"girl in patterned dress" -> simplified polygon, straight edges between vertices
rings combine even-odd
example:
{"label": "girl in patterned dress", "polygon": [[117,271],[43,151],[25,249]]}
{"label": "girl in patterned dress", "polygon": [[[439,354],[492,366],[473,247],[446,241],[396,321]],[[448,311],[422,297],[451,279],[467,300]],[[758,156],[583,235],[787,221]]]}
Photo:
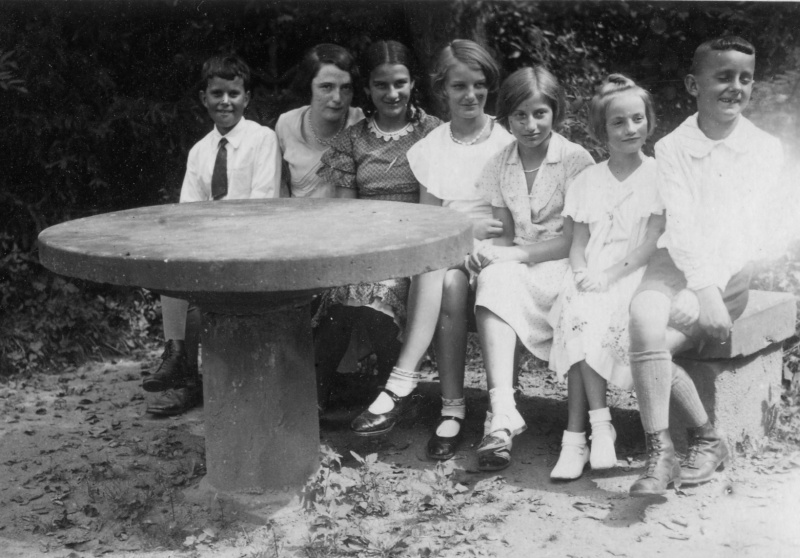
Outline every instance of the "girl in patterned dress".
{"label": "girl in patterned dress", "polygon": [[497,103],[497,119],[509,128],[516,141],[494,156],[485,167],[479,185],[491,203],[494,216],[503,223],[503,234],[490,245],[480,247],[470,259],[471,266],[479,272],[477,284],[476,317],[486,370],[490,399],[490,408],[484,428],[484,437],[478,449],[478,465],[481,470],[497,470],[507,467],[511,461],[512,438],[527,428],[516,408],[513,385],[514,355],[518,340],[533,354],[544,361],[549,358],[552,330],[547,317],[568,273],[568,255],[572,234],[572,223],[561,216],[568,183],[585,168],[594,163],[588,151],[553,131],[563,119],[566,105],[563,90],[553,75],[542,66],[517,70],[501,85]]}
{"label": "girl in patterned dress", "polygon": [[[421,202],[446,207],[460,212],[471,218],[476,243],[498,236],[502,231],[502,223],[492,217],[491,208],[477,188],[477,179],[487,160],[513,140],[509,133],[483,110],[488,96],[499,85],[499,66],[483,47],[470,40],[454,40],[439,52],[432,74],[432,90],[450,116],[450,121],[440,126],[409,150],[408,157],[413,173],[421,184]],[[409,408],[413,392],[420,378],[419,365],[433,338],[442,392],[441,419],[427,445],[428,458],[443,460],[454,456],[462,437],[461,426],[465,417],[464,372],[467,337],[469,274],[464,265],[414,276],[409,297],[409,319],[402,351],[384,389],[367,409],[352,422],[351,431],[360,436],[381,435],[391,430]]]}
{"label": "girl in patterned dress", "polygon": [[[365,110],[367,118],[347,128],[322,156],[319,175],[325,182],[335,185],[337,197],[417,203],[420,197],[419,182],[411,170],[406,154],[409,149],[440,124],[439,119],[429,115],[415,105],[414,98],[416,65],[409,49],[395,41],[377,41],[366,50],[361,67],[367,72],[368,84],[365,89],[370,105]],[[335,288],[324,293],[313,321],[317,329],[317,372],[319,404],[323,409],[329,397],[331,377],[345,353],[354,327],[359,327],[368,334],[370,343],[376,354],[378,377],[385,381],[399,353],[401,344],[398,338],[404,325],[409,284],[409,278],[398,278],[374,283],[363,283]]]}
{"label": "girl in patterned dress", "polygon": [[[642,154],[640,149],[655,127],[655,115],[650,95],[630,79],[614,73],[605,80],[592,100],[590,111],[590,130],[595,138],[606,143],[610,156],[608,160],[586,170],[577,177],[567,194],[563,215],[574,222],[573,240],[569,259],[573,278],[567,283],[552,314],[555,331],[549,365],[562,379],[566,376],[568,384],[568,426],[563,436],[560,457],[550,476],[554,479],[567,480],[580,477],[587,463],[594,469],[609,469],[617,463],[614,445],[616,436],[606,402],[607,381],[626,389],[633,388],[628,358],[628,307],[665,224],[662,205],[656,190],[655,160]],[[585,432],[587,411],[592,428],[591,452],[587,446]]]}

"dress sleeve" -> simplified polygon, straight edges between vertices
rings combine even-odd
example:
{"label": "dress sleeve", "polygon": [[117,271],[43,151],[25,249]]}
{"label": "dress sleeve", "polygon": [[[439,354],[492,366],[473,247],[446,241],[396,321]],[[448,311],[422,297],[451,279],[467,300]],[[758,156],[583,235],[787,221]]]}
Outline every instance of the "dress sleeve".
{"label": "dress sleeve", "polygon": [[354,148],[353,133],[358,124],[350,128],[323,153],[321,160],[321,166],[317,173],[324,181],[337,187],[357,189],[356,176],[357,167],[354,154]]}
{"label": "dress sleeve", "polygon": [[508,206],[503,198],[501,184],[501,170],[506,150],[502,150],[489,160],[482,170],[481,176],[477,184],[479,190],[486,201],[490,203],[492,207],[504,208]]}
{"label": "dress sleeve", "polygon": [[586,198],[587,183],[589,182],[588,171],[579,174],[570,181],[567,182],[571,184],[567,189],[565,197],[564,208],[562,212],[562,216],[572,218],[575,222],[587,223],[591,222],[589,212],[587,209],[588,204]]}

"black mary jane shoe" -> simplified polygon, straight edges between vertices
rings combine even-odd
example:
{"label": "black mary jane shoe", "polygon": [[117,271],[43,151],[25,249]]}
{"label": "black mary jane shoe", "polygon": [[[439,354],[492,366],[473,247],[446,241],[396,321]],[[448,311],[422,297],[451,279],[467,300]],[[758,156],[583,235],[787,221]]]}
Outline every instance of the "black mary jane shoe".
{"label": "black mary jane shoe", "polygon": [[365,437],[381,435],[389,432],[411,409],[413,400],[417,398],[414,392],[404,397],[399,396],[384,387],[383,391],[392,399],[394,405],[391,410],[385,413],[377,414],[370,412],[368,408],[352,421],[351,426],[351,431],[356,435]]}
{"label": "black mary jane shoe", "polygon": [[455,436],[449,437],[444,437],[434,433],[427,443],[426,454],[429,459],[440,460],[447,460],[454,457],[463,438],[463,419],[458,417],[448,416],[442,416],[437,425],[437,429],[444,421],[451,420],[458,422],[459,426],[459,431]]}

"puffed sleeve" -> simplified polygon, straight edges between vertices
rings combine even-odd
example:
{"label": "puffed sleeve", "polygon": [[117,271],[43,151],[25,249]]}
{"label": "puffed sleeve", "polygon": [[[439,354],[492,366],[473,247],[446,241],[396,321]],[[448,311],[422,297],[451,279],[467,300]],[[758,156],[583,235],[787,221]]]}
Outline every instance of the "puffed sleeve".
{"label": "puffed sleeve", "polygon": [[507,150],[504,149],[491,157],[484,167],[477,185],[484,199],[490,203],[493,207],[504,208],[508,206],[503,198],[501,183],[501,173]]}
{"label": "puffed sleeve", "polygon": [[588,208],[591,204],[587,197],[587,186],[591,181],[589,176],[591,173],[587,168],[571,180],[571,186],[567,188],[562,216],[571,217],[574,221],[584,223],[591,223],[591,218]]}
{"label": "puffed sleeve", "polygon": [[321,166],[317,173],[324,181],[337,187],[357,189],[356,174],[357,168],[354,150],[354,134],[359,126],[359,123],[348,128],[323,154],[321,160]]}

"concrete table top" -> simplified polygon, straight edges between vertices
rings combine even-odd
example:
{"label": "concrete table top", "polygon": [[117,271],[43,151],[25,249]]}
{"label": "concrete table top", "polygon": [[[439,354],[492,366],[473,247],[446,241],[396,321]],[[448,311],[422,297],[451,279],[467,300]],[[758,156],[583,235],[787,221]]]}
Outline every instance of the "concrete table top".
{"label": "concrete table top", "polygon": [[307,291],[354,283],[408,276],[458,263],[472,249],[471,228],[468,220],[458,213],[424,205],[390,202],[330,199],[276,199],[203,202],[146,207],[83,218],[51,227],[39,235],[40,259],[44,266],[57,273],[98,282],[147,288],[161,292],[208,293],[251,293]]}
{"label": "concrete table top", "polygon": [[319,437],[310,308],[311,295],[328,287],[413,275],[458,264],[472,248],[471,224],[467,218],[450,210],[408,203],[328,199],[274,199],[266,200],[220,201],[154,206],[94,216],[53,226],[39,235],[40,261],[53,272],[97,282],[146,288],[196,301],[203,312],[202,355],[207,475],[189,498],[227,502],[263,518],[272,506],[296,500],[299,491],[318,465]]}

